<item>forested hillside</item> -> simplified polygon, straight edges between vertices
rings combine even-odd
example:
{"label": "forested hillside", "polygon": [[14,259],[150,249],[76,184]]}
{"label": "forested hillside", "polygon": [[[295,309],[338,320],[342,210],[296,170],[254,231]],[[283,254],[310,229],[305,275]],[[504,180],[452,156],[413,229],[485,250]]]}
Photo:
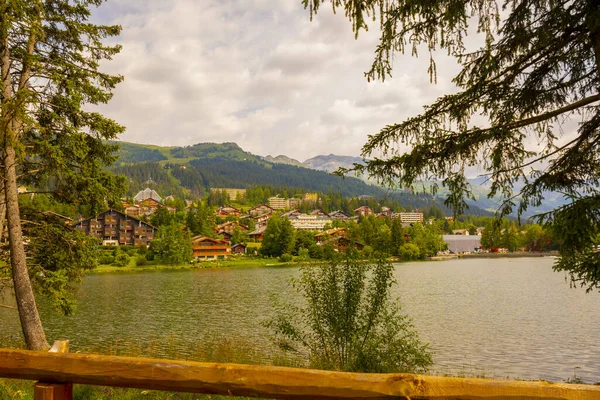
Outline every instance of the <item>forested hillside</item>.
{"label": "forested hillside", "polygon": [[[259,186],[268,186],[276,188],[294,188],[304,191],[338,195],[346,198],[370,196],[379,199],[386,199],[400,204],[404,207],[424,209],[433,206],[441,207],[448,214],[452,213],[443,204],[443,200],[427,194],[417,194],[404,191],[389,191],[355,178],[334,176],[326,172],[293,165],[269,162],[264,158],[246,152],[234,143],[201,143],[184,147],[168,147],[150,146],[116,141],[120,146],[119,159],[112,171],[127,176],[129,184],[128,196],[132,196],[144,187],[151,187],[164,196],[173,195],[182,198],[194,199],[207,195],[211,188],[247,188]],[[489,215],[490,213],[472,205],[469,213],[477,215]]]}

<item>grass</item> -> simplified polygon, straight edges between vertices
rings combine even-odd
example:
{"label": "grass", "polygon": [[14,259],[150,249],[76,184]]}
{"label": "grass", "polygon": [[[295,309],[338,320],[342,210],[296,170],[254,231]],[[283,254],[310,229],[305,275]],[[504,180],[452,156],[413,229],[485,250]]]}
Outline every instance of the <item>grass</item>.
{"label": "grass", "polygon": [[208,268],[242,268],[265,267],[276,267],[298,264],[293,262],[284,263],[280,262],[276,259],[231,258],[227,260],[211,261],[203,261],[191,264],[167,265],[153,264],[141,266],[137,266],[129,265],[124,267],[120,267],[112,265],[100,265],[98,268],[88,271],[89,274],[110,273],[142,272],[167,271],[175,271]]}

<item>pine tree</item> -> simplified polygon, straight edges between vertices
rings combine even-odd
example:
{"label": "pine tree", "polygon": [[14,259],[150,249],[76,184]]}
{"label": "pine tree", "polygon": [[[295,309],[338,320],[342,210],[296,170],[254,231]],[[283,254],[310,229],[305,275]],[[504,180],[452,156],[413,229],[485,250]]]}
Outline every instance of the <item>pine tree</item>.
{"label": "pine tree", "polygon": [[[75,2],[67,0],[13,0],[0,2],[0,132],[2,161],[0,167],[1,182],[6,208],[0,208],[0,220],[7,216],[10,262],[14,289],[26,345],[32,349],[44,349],[48,346],[37,310],[26,259],[23,235],[24,226],[20,210],[17,188],[24,185],[33,191],[40,189],[51,194],[57,201],[89,206],[90,213],[97,211],[108,201],[114,204],[123,189],[124,182],[105,172],[104,167],[114,161],[116,146],[108,144],[105,139],[114,139],[124,128],[99,114],[83,108],[86,103],[96,104],[105,103],[111,98],[111,90],[123,78],[102,73],[98,70],[100,61],[110,58],[120,50],[120,46],[107,46],[102,43],[103,38],[117,35],[121,28],[117,26],[101,26],[90,23],[90,7],[102,4],[101,0],[83,0]],[[61,290],[59,286],[51,290]]]}
{"label": "pine tree", "polygon": [[[367,26],[368,19],[379,19],[381,35],[372,66],[365,74],[368,79],[384,79],[391,74],[394,54],[408,51],[415,55],[424,48],[431,56],[428,71],[431,81],[436,81],[435,50],[443,49],[460,63],[462,70],[454,79],[458,92],[444,96],[425,108],[423,113],[396,124],[389,125],[370,137],[361,151],[367,165],[353,168],[390,185],[409,187],[417,180],[441,181],[450,191],[445,203],[460,213],[467,207],[466,200],[473,196],[464,172],[467,167],[478,166],[486,171],[492,184],[489,196],[499,195],[504,200],[497,213],[501,216],[539,206],[546,191],[562,192],[569,204],[538,216],[538,220],[547,224],[560,239],[560,257],[554,269],[568,271],[572,279],[591,290],[600,287],[600,253],[594,250],[600,229],[600,6],[597,0],[558,1],[554,0],[507,0],[500,5],[496,0],[469,0],[462,2],[447,0],[416,1],[410,0],[331,0],[334,10],[342,7],[356,35]],[[476,27],[484,39],[480,48],[470,52],[466,50],[464,41],[470,27]],[[576,132],[562,139],[562,125],[570,118],[580,123]],[[313,17],[326,0],[303,0]],[[476,125],[473,116],[486,119],[485,127]],[[514,191],[516,182],[524,182],[522,189]],[[535,150],[527,142],[539,143]]]}

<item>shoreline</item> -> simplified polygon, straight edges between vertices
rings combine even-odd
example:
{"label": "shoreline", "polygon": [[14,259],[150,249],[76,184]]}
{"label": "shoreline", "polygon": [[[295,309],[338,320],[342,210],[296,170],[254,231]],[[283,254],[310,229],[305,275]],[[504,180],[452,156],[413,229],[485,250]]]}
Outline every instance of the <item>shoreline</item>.
{"label": "shoreline", "polygon": [[558,257],[559,255],[558,251],[550,251],[548,252],[524,252],[502,253],[480,253],[460,254],[440,255],[428,258],[427,261],[441,261],[457,259],[466,259],[473,258],[475,259],[480,258],[484,259],[491,258],[532,258],[553,257]]}
{"label": "shoreline", "polygon": [[[110,273],[135,273],[150,272],[179,271],[199,269],[250,268],[271,267],[275,268],[297,266],[308,264],[317,264],[325,261],[321,260],[280,262],[276,259],[233,259],[235,260],[213,261],[207,261],[190,264],[165,265],[163,264],[139,266],[129,266],[121,267],[110,265],[102,265],[94,269],[86,271],[86,275],[90,275]],[[424,260],[415,260],[418,261],[443,261],[457,259],[482,258],[527,258],[554,257],[558,256],[558,251],[537,253],[525,252],[503,253],[483,253],[443,255],[431,257]],[[394,257],[389,259],[391,263],[399,263],[406,262]]]}
{"label": "shoreline", "polygon": [[306,262],[280,262],[275,259],[252,259],[248,260],[237,260],[211,261],[199,262],[191,264],[184,264],[168,265],[162,264],[138,266],[129,266],[121,267],[110,265],[102,265],[94,269],[86,271],[86,275],[90,275],[110,273],[132,273],[151,272],[174,271],[179,271],[199,269],[244,268],[271,267],[283,267],[303,264]]}

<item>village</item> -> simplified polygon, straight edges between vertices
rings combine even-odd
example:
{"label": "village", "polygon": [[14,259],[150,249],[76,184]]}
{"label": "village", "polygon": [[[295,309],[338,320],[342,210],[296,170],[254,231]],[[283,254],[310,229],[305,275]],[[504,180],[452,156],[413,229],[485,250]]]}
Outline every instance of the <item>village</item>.
{"label": "village", "polygon": [[[304,246],[304,258],[323,258],[323,251],[344,252],[350,247],[367,254],[377,251],[408,260],[439,256],[489,252],[504,252],[520,250],[532,250],[526,244],[518,247],[496,244],[481,246],[485,228],[454,221],[453,217],[433,218],[418,210],[394,212],[391,208],[382,205],[376,213],[373,206],[363,205],[348,213],[341,210],[326,212],[319,208],[319,193],[307,193],[301,198],[269,197],[265,203],[243,208],[227,204],[212,208],[204,218],[210,227],[197,236],[190,230],[188,238],[191,248],[191,261],[222,260],[242,255],[282,256],[286,253],[297,257]],[[130,199],[121,201],[122,210],[109,209],[93,217],[79,220],[74,227],[98,239],[104,247],[123,246],[132,246],[136,248],[150,248],[160,227],[152,224],[158,214],[174,216],[179,211],[173,204],[173,197],[162,198],[154,189],[146,188]],[[280,243],[281,249],[270,252],[265,248],[261,248],[268,232],[269,222],[274,219],[286,221],[295,232],[294,237],[309,238],[300,244]],[[218,192],[232,203],[245,196],[245,189],[214,188],[213,193]],[[187,201],[184,213],[189,216],[195,203]],[[299,212],[298,207],[307,203],[311,205],[311,212]],[[190,229],[184,223],[178,229],[185,231]],[[498,235],[506,235],[504,228]],[[277,234],[271,233],[270,241]]]}

